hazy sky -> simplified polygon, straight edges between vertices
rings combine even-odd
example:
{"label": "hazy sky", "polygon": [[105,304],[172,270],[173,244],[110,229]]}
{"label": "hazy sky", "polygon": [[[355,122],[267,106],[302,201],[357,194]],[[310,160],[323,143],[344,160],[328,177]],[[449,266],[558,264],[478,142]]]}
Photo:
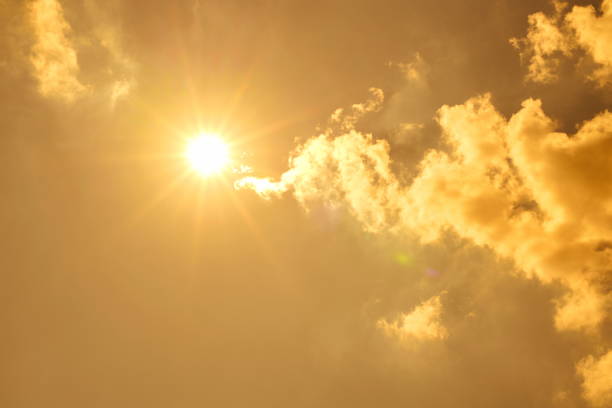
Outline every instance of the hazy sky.
{"label": "hazy sky", "polygon": [[[603,408],[612,407],[612,112],[612,0],[567,2],[492,0],[317,1],[93,0],[0,0],[0,166],[2,249],[0,263],[0,407],[226,407]],[[187,141],[202,132],[214,132],[229,145],[233,166],[206,178],[192,170],[184,155]]]}

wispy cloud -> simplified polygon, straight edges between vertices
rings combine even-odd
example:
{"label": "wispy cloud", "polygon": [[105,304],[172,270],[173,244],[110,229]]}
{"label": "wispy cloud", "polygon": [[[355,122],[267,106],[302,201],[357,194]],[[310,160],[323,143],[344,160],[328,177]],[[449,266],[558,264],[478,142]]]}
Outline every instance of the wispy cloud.
{"label": "wispy cloud", "polygon": [[389,66],[397,68],[404,76],[407,80],[415,84],[420,85],[426,85],[427,79],[429,72],[429,67],[420,53],[417,52],[412,59],[407,61],[401,62],[390,62]]}
{"label": "wispy cloud", "polygon": [[29,17],[34,31],[35,41],[30,59],[38,85],[40,93],[45,96],[56,98],[70,103],[87,92],[87,88],[78,80],[79,68],[76,51],[70,38],[71,28],[64,16],[61,4],[56,0],[35,0],[29,6]]}
{"label": "wispy cloud", "polygon": [[98,53],[103,49],[108,55],[105,68],[107,74],[104,83],[99,84],[100,89],[109,95],[111,108],[114,108],[117,103],[122,99],[128,96],[136,84],[136,63],[128,54],[124,48],[122,38],[122,30],[120,24],[112,19],[112,14],[96,0],[86,0],[85,7],[88,16],[92,23],[92,43],[99,47]]}
{"label": "wispy cloud", "polygon": [[[123,49],[120,28],[116,22],[112,21],[107,12],[96,1],[90,0],[84,3],[86,12],[81,17],[93,21],[89,29],[79,33],[80,42],[73,41],[73,30],[64,16],[64,9],[58,0],[34,0],[29,5],[29,21],[34,33],[35,42],[32,47],[30,59],[34,76],[38,83],[38,89],[41,95],[67,103],[71,103],[86,95],[96,95],[109,101],[112,109],[118,101],[127,96],[135,84],[135,64]],[[79,62],[79,58],[85,55],[98,55],[103,63],[98,66],[90,66]]]}

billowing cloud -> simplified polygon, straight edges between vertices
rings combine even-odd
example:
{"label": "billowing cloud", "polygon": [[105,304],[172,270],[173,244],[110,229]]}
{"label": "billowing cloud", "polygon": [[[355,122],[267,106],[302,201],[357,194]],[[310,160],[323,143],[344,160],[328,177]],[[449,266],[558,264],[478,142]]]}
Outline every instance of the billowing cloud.
{"label": "billowing cloud", "polygon": [[364,114],[379,109],[383,97],[382,90],[372,89],[373,98],[362,104],[353,105],[352,111],[346,114],[337,110],[332,117],[331,124],[340,124],[340,130],[345,133],[335,138],[332,130],[310,139],[296,151],[291,160],[291,169],[282,175],[278,182],[250,177],[237,181],[236,188],[250,187],[266,198],[292,189],[297,200],[306,205],[315,201],[322,201],[329,204],[343,203],[349,207],[352,213],[362,224],[366,231],[377,232],[384,230],[389,224],[387,219],[397,212],[394,206],[399,186],[394,174],[390,171],[389,164],[388,144],[382,140],[374,140],[372,136],[358,132],[354,129],[355,122]]}
{"label": "billowing cloud", "polygon": [[596,407],[606,407],[612,405],[612,349],[599,358],[589,356],[579,362],[577,369],[578,373],[583,377],[583,394],[586,400]]}
{"label": "billowing cloud", "polygon": [[559,60],[562,55],[569,56],[572,47],[566,35],[558,25],[561,18],[561,13],[567,4],[559,2],[554,2],[556,12],[554,16],[548,16],[541,12],[534,13],[528,17],[529,28],[526,37],[521,39],[513,38],[510,41],[512,45],[520,51],[521,58],[529,61],[527,79],[537,82],[550,82],[557,79],[557,69],[559,64]]}
{"label": "billowing cloud", "polygon": [[576,50],[583,50],[596,66],[589,78],[602,86],[610,82],[612,78],[612,6],[612,0],[602,0],[600,16],[593,6],[575,6],[565,14],[567,3],[554,0],[553,4],[556,11],[552,17],[540,12],[534,13],[528,17],[529,28],[526,37],[520,39],[514,38],[510,40],[514,47],[518,49],[522,59],[528,61],[528,70],[527,79],[536,82],[548,83],[558,79],[558,68],[562,59],[573,56]]}
{"label": "billowing cloud", "polygon": [[597,15],[596,9],[592,6],[580,7],[576,6],[572,10],[566,17],[566,21],[575,32],[576,37],[575,39],[579,46],[583,48],[592,57],[594,62],[600,66],[592,73],[591,78],[597,81],[600,85],[604,85],[608,83],[612,80],[612,0],[603,0],[601,7],[601,15]]}
{"label": "billowing cloud", "polygon": [[398,339],[402,341],[417,340],[442,340],[448,337],[448,332],[441,322],[440,318],[442,311],[442,303],[439,294],[423,302],[408,313],[403,313],[396,319],[390,322],[384,318],[377,321],[377,327],[387,335]]}
{"label": "billowing cloud", "polygon": [[419,165],[419,172],[410,185],[403,185],[392,170],[388,142],[351,129],[337,136],[328,133],[310,139],[296,150],[291,159],[291,168],[277,181],[250,179],[237,183],[238,187],[254,187],[262,195],[292,190],[294,197],[307,208],[315,201],[346,206],[366,231],[416,234],[424,242],[435,241],[449,231],[512,260],[527,277],[536,277],[545,283],[560,282],[568,288],[567,295],[558,301],[555,322],[558,329],[594,329],[604,320],[609,306],[608,273],[612,265],[611,235],[608,227],[612,220],[611,185],[607,182],[612,174],[612,164],[608,159],[612,153],[612,114],[605,112],[586,122],[571,136],[554,131],[554,122],[543,113],[540,101],[530,99],[523,102],[523,108],[507,121],[493,106],[489,94],[473,98],[461,105],[440,107],[438,118],[449,151],[429,150]]}
{"label": "billowing cloud", "polygon": [[37,79],[39,92],[44,96],[56,98],[70,103],[84,94],[87,89],[78,79],[79,69],[76,50],[70,38],[71,28],[64,17],[62,5],[56,0],[36,0],[31,3],[29,16],[35,37],[35,43],[32,49],[31,62],[33,67],[34,75]]}
{"label": "billowing cloud", "polygon": [[609,187],[604,182],[612,173],[608,157],[612,152],[612,143],[609,132],[612,115],[606,112],[585,123],[574,136],[554,132],[554,122],[544,114],[539,101],[529,99],[523,103],[523,108],[508,121],[495,111],[488,96],[471,99],[463,105],[440,108],[439,121],[453,150],[452,155],[432,150],[421,163],[421,172],[407,192],[408,200],[404,217],[405,223],[428,239],[436,239],[446,227],[480,245],[490,247],[502,256],[510,258],[529,276],[535,276],[544,282],[561,281],[572,291],[558,305],[556,324],[559,329],[575,329],[595,327],[604,319],[609,300],[606,281],[611,262],[610,250],[599,250],[601,243],[610,239],[609,232],[603,225],[610,225]]}

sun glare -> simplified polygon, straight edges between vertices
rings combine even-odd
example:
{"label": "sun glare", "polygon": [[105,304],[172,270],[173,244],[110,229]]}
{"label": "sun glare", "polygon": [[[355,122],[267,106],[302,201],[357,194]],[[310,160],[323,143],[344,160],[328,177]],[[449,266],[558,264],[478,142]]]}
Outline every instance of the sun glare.
{"label": "sun glare", "polygon": [[202,134],[188,141],[185,153],[186,158],[193,169],[200,174],[204,176],[212,175],[221,171],[228,165],[230,160],[229,149],[226,143],[216,135],[210,134]]}

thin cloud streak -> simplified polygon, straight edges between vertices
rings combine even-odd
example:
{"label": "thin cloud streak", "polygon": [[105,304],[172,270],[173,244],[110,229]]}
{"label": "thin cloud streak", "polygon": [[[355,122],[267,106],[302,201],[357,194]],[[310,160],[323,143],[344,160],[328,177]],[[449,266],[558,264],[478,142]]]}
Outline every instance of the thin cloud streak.
{"label": "thin cloud streak", "polygon": [[62,5],[56,0],[36,0],[29,5],[29,17],[36,40],[33,46],[30,60],[33,67],[33,73],[38,82],[38,89],[43,96],[55,98],[68,103],[72,102],[85,94],[88,88],[78,80],[79,68],[76,51],[70,38],[71,28],[64,17]]}

